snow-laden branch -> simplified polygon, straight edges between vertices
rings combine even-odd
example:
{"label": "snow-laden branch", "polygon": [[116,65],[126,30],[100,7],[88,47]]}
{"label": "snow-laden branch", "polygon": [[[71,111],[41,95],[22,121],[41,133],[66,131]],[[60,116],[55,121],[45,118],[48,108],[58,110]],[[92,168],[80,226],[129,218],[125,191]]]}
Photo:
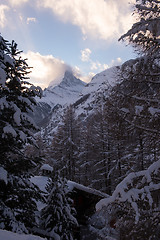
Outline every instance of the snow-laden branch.
{"label": "snow-laden branch", "polygon": [[160,180],[158,183],[157,178],[160,172],[160,160],[151,165],[147,170],[145,170],[137,172],[133,172],[128,175],[123,181],[118,184],[115,190],[112,195],[112,196],[103,199],[98,202],[96,206],[96,211],[100,210],[104,206],[108,207],[108,205],[116,202],[117,203],[129,203],[135,212],[135,221],[138,222],[140,216],[139,205],[138,203],[142,201],[147,201],[151,209],[153,207],[153,203],[152,192],[160,189]]}

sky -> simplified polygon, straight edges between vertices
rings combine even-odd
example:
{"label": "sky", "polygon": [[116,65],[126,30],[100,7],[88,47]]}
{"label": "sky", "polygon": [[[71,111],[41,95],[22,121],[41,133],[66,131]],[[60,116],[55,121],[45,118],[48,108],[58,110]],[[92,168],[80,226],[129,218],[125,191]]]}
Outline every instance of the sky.
{"label": "sky", "polygon": [[106,69],[115,65],[119,65],[128,60],[136,57],[135,53],[131,46],[126,46],[127,43],[118,41],[119,38],[130,29],[135,20],[132,15],[133,11],[133,4],[135,0],[92,0],[88,1],[84,0],[0,0],[0,32],[4,39],[11,41],[14,40],[18,45],[19,50],[23,51],[22,56],[28,59],[27,62],[30,67],[33,67],[30,76],[30,82],[43,88],[48,87],[50,84],[55,85],[59,83],[63,77],[65,71],[69,70],[73,72],[75,76],[88,83],[94,75]]}

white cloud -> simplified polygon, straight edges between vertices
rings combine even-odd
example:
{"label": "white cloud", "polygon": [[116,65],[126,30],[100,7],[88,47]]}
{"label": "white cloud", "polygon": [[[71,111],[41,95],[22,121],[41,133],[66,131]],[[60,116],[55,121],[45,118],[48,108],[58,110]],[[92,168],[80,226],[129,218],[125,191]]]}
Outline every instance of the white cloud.
{"label": "white cloud", "polygon": [[[91,0],[93,1],[79,0],[37,0],[40,7],[48,8],[51,9],[54,14],[60,19],[65,22],[69,22],[79,27],[85,37],[87,36],[91,36],[95,38],[104,39],[104,40],[118,38],[122,34],[129,29],[133,21],[131,14],[130,5],[128,4],[128,0]],[[135,0],[130,0],[131,3],[135,2]]]}
{"label": "white cloud", "polygon": [[88,62],[90,58],[91,50],[88,48],[83,49],[85,50],[81,50],[81,60],[84,62]]}
{"label": "white cloud", "polygon": [[97,39],[109,40],[116,39],[116,40],[124,33],[130,28],[134,21],[132,15],[133,9],[131,9],[132,4],[137,0],[94,0],[91,1],[81,0],[34,0],[36,1],[30,0],[8,0],[12,6],[20,6],[24,4],[24,3],[28,3],[32,6],[37,6],[38,9],[46,8],[51,9],[52,13],[57,16],[60,20],[64,22],[68,22],[74,25],[78,26],[83,34],[83,38],[84,40],[90,37]]}
{"label": "white cloud", "polygon": [[5,11],[9,10],[9,7],[5,5],[0,5],[0,27],[2,27],[2,28],[6,25],[7,21],[7,19],[5,15]]}
{"label": "white cloud", "polygon": [[62,60],[58,59],[51,55],[48,55],[44,56],[37,52],[35,52],[29,51],[29,52],[21,54],[24,59],[28,58],[27,59],[27,62],[29,66],[29,67],[33,67],[31,70],[29,82],[33,83],[35,86],[39,86],[43,89],[49,86],[50,85],[55,85],[59,84],[63,77],[66,70],[72,71],[75,76],[88,83],[95,74],[96,73],[91,72],[86,75],[82,74],[82,73],[78,66],[76,66],[73,68],[67,64]]}
{"label": "white cloud", "polygon": [[122,64],[122,60],[119,56],[116,60],[112,60],[110,66],[110,67],[115,66],[121,65]]}
{"label": "white cloud", "polygon": [[92,71],[96,70],[96,73],[98,71],[102,71],[110,67],[106,64],[103,64],[97,61],[95,62],[91,61],[91,69]]}
{"label": "white cloud", "polygon": [[36,22],[36,18],[32,17],[28,17],[27,20],[27,24],[29,24],[31,22]]}
{"label": "white cloud", "polygon": [[94,72],[90,72],[86,75],[81,76],[81,78],[80,79],[87,83],[91,81],[91,80],[95,75],[95,73]]}
{"label": "white cloud", "polygon": [[28,2],[29,1],[31,0],[9,0],[10,4],[14,6],[22,5],[23,4]]}
{"label": "white cloud", "polygon": [[86,62],[88,62],[90,65],[90,70],[93,71],[99,72],[104,70],[108,68],[109,66],[106,64],[101,63],[98,61],[93,61],[90,57],[90,56],[92,52],[89,48],[85,48],[84,50],[81,50],[81,61]]}
{"label": "white cloud", "polygon": [[34,85],[38,85],[43,88],[48,87],[51,81],[55,85],[59,83],[63,76],[65,71],[68,70],[72,70],[70,66],[64,63],[65,62],[61,60],[56,58],[51,55],[48,55],[44,56],[37,52],[34,52],[30,51],[26,53],[22,53],[22,57],[28,59],[27,62],[30,67],[33,67],[32,71],[30,74],[30,82],[34,84]]}

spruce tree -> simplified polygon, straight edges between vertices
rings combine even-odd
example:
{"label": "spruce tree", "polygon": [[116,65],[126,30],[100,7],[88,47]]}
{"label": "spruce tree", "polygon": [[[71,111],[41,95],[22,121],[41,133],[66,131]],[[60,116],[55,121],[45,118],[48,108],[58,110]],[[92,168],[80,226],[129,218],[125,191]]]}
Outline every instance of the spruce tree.
{"label": "spruce tree", "polygon": [[72,200],[68,197],[67,193],[67,189],[66,180],[61,178],[58,173],[57,177],[53,176],[52,176],[48,184],[47,189],[49,192],[48,200],[47,201],[47,205],[42,211],[42,227],[47,234],[46,235],[51,237],[51,239],[56,237],[56,239],[67,240],[72,240],[73,238],[73,228],[78,226],[77,221],[75,217],[74,218],[75,212],[74,208],[70,205],[72,205]]}
{"label": "spruce tree", "polygon": [[32,119],[28,116],[28,112],[32,110],[32,105],[36,103],[33,96],[40,95],[41,91],[39,87],[35,87],[27,81],[27,74],[31,71],[24,59],[20,55],[21,51],[17,50],[17,45],[13,40],[11,44],[0,35],[0,157],[1,180],[0,197],[0,228],[10,230],[16,232],[28,232],[29,229],[36,225],[35,214],[37,208],[35,200],[39,198],[36,187],[29,181],[29,169],[35,164],[23,155],[23,147],[25,143],[34,141],[33,135],[33,131],[36,127]]}
{"label": "spruce tree", "polygon": [[132,45],[142,54],[150,54],[151,56],[158,53],[159,55],[160,43],[160,38],[159,40],[160,32],[160,2],[156,0],[136,0],[136,4],[134,6],[135,8],[134,13],[136,16],[137,22],[133,24],[133,26],[128,31],[128,32],[121,36],[119,40],[128,40],[130,44],[134,44]]}

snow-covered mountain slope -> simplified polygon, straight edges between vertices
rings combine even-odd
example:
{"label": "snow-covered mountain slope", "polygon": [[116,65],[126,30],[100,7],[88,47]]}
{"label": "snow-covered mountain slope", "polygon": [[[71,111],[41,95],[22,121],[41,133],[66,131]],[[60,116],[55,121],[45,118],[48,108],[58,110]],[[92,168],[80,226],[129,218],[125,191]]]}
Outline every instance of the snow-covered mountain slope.
{"label": "snow-covered mountain slope", "polygon": [[76,111],[76,113],[78,116],[82,115],[87,117],[89,115],[97,108],[99,104],[103,104],[104,99],[108,96],[111,89],[116,83],[118,80],[119,73],[120,67],[112,67],[94,76],[89,84],[86,85],[82,92],[82,97],[75,102],[74,104]]}
{"label": "snow-covered mountain slope", "polygon": [[83,91],[83,94],[99,91],[100,91],[104,88],[113,87],[118,79],[118,72],[120,68],[119,66],[115,66],[110,68],[109,68],[105,70],[104,71],[99,73],[94,76],[89,84],[88,83],[86,87]]}

